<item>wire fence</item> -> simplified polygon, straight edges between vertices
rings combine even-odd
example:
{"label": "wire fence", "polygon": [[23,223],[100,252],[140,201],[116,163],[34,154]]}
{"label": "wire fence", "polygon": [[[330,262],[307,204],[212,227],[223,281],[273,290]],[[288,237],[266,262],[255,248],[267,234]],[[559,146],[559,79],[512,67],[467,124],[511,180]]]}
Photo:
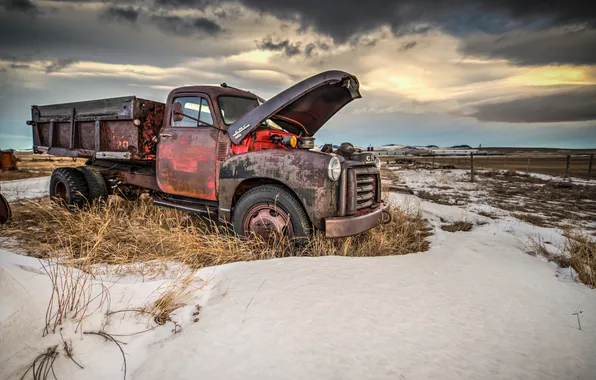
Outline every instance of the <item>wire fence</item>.
{"label": "wire fence", "polygon": [[470,170],[472,175],[474,170],[483,169],[506,170],[533,173],[544,174],[552,176],[568,178],[571,177],[590,180],[594,179],[593,165],[594,159],[594,155],[501,155],[477,155],[471,154],[466,156],[381,156],[381,160],[385,162],[394,162],[405,161],[423,163],[433,166],[444,167],[450,167],[458,169],[466,169]]}

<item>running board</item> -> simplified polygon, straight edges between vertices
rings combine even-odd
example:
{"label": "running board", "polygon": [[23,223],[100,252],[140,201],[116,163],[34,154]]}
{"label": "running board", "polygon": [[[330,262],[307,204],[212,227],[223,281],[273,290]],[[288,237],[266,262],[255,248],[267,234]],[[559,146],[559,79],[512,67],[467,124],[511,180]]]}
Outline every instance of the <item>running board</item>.
{"label": "running board", "polygon": [[209,206],[203,205],[202,206],[198,205],[186,205],[171,201],[167,200],[157,199],[153,199],[153,203],[158,206],[172,208],[191,213],[195,213],[212,216],[216,216],[217,214],[216,209],[210,209]]}

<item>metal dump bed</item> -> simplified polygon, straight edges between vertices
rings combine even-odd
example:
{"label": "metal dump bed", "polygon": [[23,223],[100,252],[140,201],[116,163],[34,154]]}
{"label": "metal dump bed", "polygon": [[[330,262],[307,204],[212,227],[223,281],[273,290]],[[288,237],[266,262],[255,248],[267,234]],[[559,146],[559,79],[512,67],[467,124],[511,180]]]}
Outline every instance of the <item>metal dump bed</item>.
{"label": "metal dump bed", "polygon": [[165,104],[127,95],[123,97],[40,106],[32,106],[32,119],[27,123],[33,127],[34,152],[46,152],[52,155],[74,157],[94,157],[108,159],[155,160],[156,137],[161,129]]}

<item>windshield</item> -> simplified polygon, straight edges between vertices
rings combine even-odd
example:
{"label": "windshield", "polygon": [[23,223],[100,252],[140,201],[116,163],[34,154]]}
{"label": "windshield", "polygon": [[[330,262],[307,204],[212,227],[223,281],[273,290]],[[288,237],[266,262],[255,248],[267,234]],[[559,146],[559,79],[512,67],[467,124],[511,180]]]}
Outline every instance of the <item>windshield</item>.
{"label": "windshield", "polygon": [[226,125],[230,125],[250,111],[257,107],[259,104],[257,99],[246,98],[229,96],[221,96],[218,98],[218,102],[222,117],[223,120]]}

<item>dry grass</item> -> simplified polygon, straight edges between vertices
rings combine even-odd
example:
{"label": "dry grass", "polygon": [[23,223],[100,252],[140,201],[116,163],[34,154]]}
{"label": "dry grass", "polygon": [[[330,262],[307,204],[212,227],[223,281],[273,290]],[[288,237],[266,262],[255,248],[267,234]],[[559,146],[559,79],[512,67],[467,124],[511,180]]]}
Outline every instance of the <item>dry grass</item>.
{"label": "dry grass", "polygon": [[473,224],[465,221],[456,221],[450,224],[441,225],[441,229],[448,232],[460,232],[458,231],[467,232],[472,230]]}
{"label": "dry grass", "polygon": [[592,287],[596,287],[596,239],[583,232],[573,231],[569,230],[564,233],[566,239],[563,247],[555,247],[551,246],[541,238],[529,237],[526,251],[533,255],[539,255],[545,258],[549,261],[555,262],[559,267],[564,268],[571,267],[577,274],[579,281]]}
{"label": "dry grass", "polygon": [[0,171],[0,181],[8,181],[47,176],[51,175],[55,168],[68,166],[73,167],[82,165],[84,161],[80,159],[74,162],[72,158],[62,157],[57,157],[44,154],[38,155],[31,152],[18,152],[14,154],[17,156],[17,168],[14,170],[10,170]]}
{"label": "dry grass", "polygon": [[499,218],[496,214],[485,211],[481,211],[477,214],[486,217],[487,217],[494,220],[499,219]]}
{"label": "dry grass", "polygon": [[196,270],[186,271],[183,270],[178,274],[176,278],[165,287],[165,289],[157,289],[156,291],[161,292],[160,296],[146,309],[144,311],[154,316],[154,320],[157,324],[162,325],[171,320],[170,314],[174,311],[190,302],[193,298],[192,294],[195,289],[190,287],[196,273]]}
{"label": "dry grass", "polygon": [[578,273],[578,277],[580,281],[592,287],[596,287],[596,239],[583,232],[567,233],[564,249],[568,254],[570,258],[570,266]]}
{"label": "dry grass", "polygon": [[12,223],[0,228],[0,235],[14,238],[22,250],[35,257],[52,257],[57,252],[67,254],[80,269],[99,263],[122,265],[144,262],[178,261],[196,268],[218,265],[238,261],[245,261],[288,256],[325,256],[330,255],[353,256],[373,256],[400,255],[428,250],[429,243],[426,238],[431,233],[427,223],[417,212],[406,212],[396,207],[392,207],[393,221],[355,237],[330,240],[315,233],[301,249],[296,249],[283,242],[274,245],[268,244],[258,239],[243,240],[232,235],[223,226],[215,226],[196,217],[174,210],[155,207],[150,201],[127,202],[112,196],[106,206],[96,205],[76,213],[72,213],[48,201],[26,201],[13,204],[14,218]]}
{"label": "dry grass", "polygon": [[77,321],[76,331],[80,329],[84,319],[89,315],[101,308],[110,301],[109,290],[102,284],[94,284],[92,280],[92,271],[90,267],[80,271],[74,269],[71,250],[66,246],[62,252],[66,252],[59,256],[52,256],[41,262],[52,284],[52,292],[47,307],[45,317],[45,326],[43,332],[43,336],[50,333],[55,333],[57,328],[67,319],[73,319]]}
{"label": "dry grass", "polygon": [[547,227],[548,225],[544,218],[536,214],[524,213],[513,213],[512,215],[521,220],[529,223],[539,227]]}

